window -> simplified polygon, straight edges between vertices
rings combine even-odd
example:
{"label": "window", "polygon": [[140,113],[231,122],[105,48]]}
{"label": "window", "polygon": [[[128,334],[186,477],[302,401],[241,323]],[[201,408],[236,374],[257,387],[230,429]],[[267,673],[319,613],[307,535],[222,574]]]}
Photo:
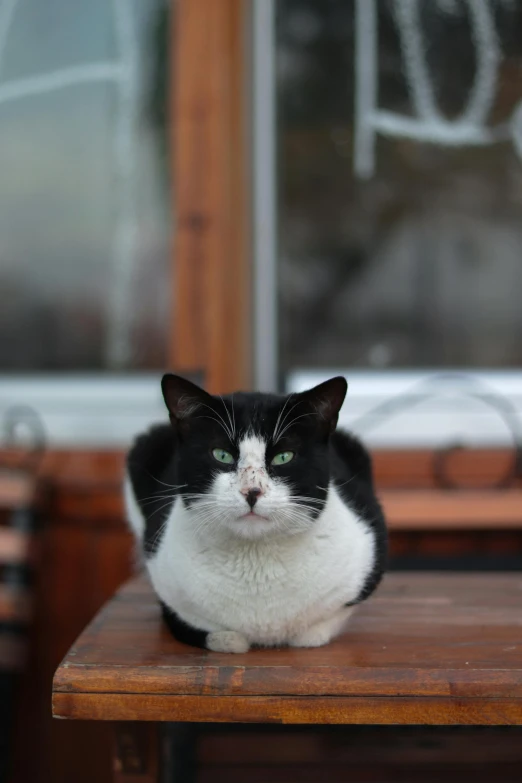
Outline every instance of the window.
{"label": "window", "polygon": [[170,262],[170,208],[167,188],[165,130],[162,118],[166,64],[167,14],[164,0],[88,0],[6,0],[0,6],[0,288],[2,294],[0,332],[9,338],[0,340],[0,372],[121,371],[154,369],[165,366],[169,286],[165,286]]}
{"label": "window", "polygon": [[[277,164],[271,186],[278,222],[276,264],[279,298],[278,322],[270,370],[277,369],[289,388],[295,388],[341,370],[352,379],[352,396],[344,416],[351,423],[375,404],[407,390],[439,369],[464,371],[521,407],[522,315],[518,297],[522,286],[522,43],[519,33],[522,11],[519,4],[502,0],[441,0],[427,4],[414,0],[281,0],[273,5],[272,41],[267,27],[258,35],[269,57],[270,42],[275,71],[272,96],[276,106]],[[464,395],[460,378],[443,388],[452,393],[372,432],[376,442],[399,445],[434,442],[455,433],[487,442],[504,442],[509,436],[495,412]]]}
{"label": "window", "polygon": [[[251,349],[249,337],[250,291],[246,248],[249,235],[246,149],[247,41],[248,1],[228,0],[208,4],[207,0],[109,0],[51,0],[43,6],[35,0],[5,0],[0,6],[0,281],[2,297],[0,328],[7,337],[0,348],[0,418],[13,405],[29,406],[41,415],[52,447],[126,448],[136,433],[165,414],[158,378],[167,366],[203,380],[210,390],[222,392],[247,386]],[[176,191],[176,232],[173,228],[169,190]],[[175,182],[167,174],[176,165]]]}

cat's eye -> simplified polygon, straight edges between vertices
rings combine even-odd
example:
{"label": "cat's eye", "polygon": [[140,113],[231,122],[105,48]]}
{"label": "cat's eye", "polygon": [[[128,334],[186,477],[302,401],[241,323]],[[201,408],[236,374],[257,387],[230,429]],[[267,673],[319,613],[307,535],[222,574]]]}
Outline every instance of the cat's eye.
{"label": "cat's eye", "polygon": [[212,452],[213,457],[219,462],[223,464],[230,465],[234,463],[234,458],[232,454],[227,451],[223,449],[214,449]]}
{"label": "cat's eye", "polygon": [[278,454],[273,458],[271,464],[274,466],[281,466],[286,464],[290,462],[294,457],[294,452],[289,451],[285,451]]}

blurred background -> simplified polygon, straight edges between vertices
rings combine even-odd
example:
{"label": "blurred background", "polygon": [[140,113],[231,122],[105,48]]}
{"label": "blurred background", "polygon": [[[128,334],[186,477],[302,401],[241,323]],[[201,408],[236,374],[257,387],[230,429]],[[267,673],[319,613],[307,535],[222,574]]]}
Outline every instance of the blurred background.
{"label": "blurred background", "polygon": [[[522,400],[522,5],[514,0],[38,0],[0,0],[0,758],[9,760],[11,782],[109,781],[109,739],[104,726],[51,722],[50,693],[53,671],[79,632],[133,570],[132,543],[125,527],[120,492],[124,455],[135,434],[165,416],[158,381],[167,367],[199,381],[215,394],[240,389],[297,391],[340,372],[349,379],[349,393],[340,421],[360,434],[373,449],[376,477],[391,527],[391,568],[516,569],[522,566],[521,424]],[[255,761],[256,736],[203,745],[201,780],[214,780],[204,764],[229,781],[234,749],[241,740]],[[294,770],[281,779],[298,780],[303,743],[315,748],[307,766],[329,758],[345,763],[342,732],[312,739],[296,735]],[[401,747],[427,765],[452,740],[439,732],[430,751],[422,735],[412,734]],[[458,759],[464,763],[477,741],[467,734]],[[275,742],[271,769],[282,760]],[[388,763],[401,765],[390,744]]]}

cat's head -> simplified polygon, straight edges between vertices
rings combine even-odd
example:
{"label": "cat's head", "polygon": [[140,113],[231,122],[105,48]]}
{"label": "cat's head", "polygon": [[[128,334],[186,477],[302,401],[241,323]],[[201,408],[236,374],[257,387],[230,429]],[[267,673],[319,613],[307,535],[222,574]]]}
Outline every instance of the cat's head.
{"label": "cat's head", "polygon": [[336,377],[302,393],[280,396],[258,393],[237,393],[226,397],[212,396],[194,384],[175,375],[167,374],[162,379],[162,390],[177,437],[177,475],[185,505],[191,509],[195,525],[206,531],[226,529],[242,537],[253,539],[278,533],[291,535],[310,528],[325,503],[330,475],[328,441],[336,426],[339,412],[347,390],[345,378]]}

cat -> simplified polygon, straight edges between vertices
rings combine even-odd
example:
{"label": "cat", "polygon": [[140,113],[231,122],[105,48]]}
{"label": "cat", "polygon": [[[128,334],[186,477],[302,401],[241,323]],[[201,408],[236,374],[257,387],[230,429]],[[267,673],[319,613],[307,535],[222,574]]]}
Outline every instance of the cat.
{"label": "cat", "polygon": [[213,396],[179,375],[166,374],[161,387],[171,420],[138,437],[128,456],[124,491],[128,521],[135,535],[169,630],[181,642],[219,652],[245,653],[251,646],[277,646],[314,647],[326,644],[343,630],[354,607],[376,589],[385,568],[387,537],[384,517],[374,491],[370,455],[356,438],[335,428],[348,385],[343,377],[335,377],[307,391],[283,396],[259,393],[237,393],[225,397]]}

